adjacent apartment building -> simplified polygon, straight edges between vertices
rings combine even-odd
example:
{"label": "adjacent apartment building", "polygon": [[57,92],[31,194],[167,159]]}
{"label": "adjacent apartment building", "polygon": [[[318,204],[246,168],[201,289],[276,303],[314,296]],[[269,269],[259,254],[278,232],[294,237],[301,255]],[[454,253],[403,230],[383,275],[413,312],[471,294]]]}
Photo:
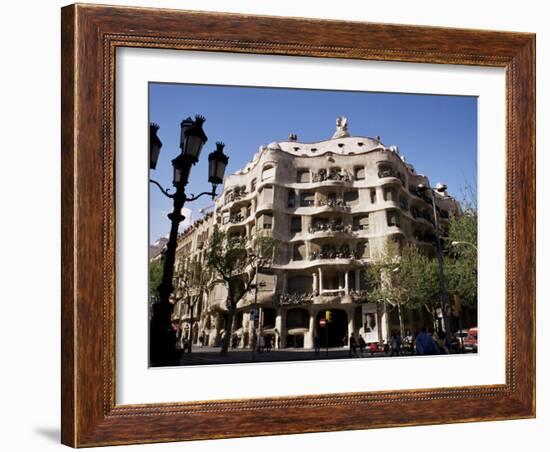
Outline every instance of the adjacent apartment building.
{"label": "adjacent apartment building", "polygon": [[[190,261],[204,262],[208,239],[216,224],[231,236],[252,237],[259,231],[269,231],[279,243],[273,265],[267,270],[260,270],[258,277],[259,333],[267,337],[275,348],[296,347],[312,348],[320,319],[330,310],[332,320],[329,328],[320,334],[321,346],[342,347],[350,333],[361,334],[368,343],[386,339],[389,328],[398,328],[398,320],[387,306],[365,302],[365,267],[383,251],[389,239],[401,245],[412,243],[435,254],[434,219],[430,195],[417,190],[420,184],[431,186],[428,177],[417,172],[395,146],[385,146],[379,137],[350,136],[346,118],[338,118],[336,131],[329,140],[303,144],[294,133],[285,141],[262,146],[245,168],[227,177],[222,191],[211,211],[188,228],[179,239],[177,258],[181,266]],[[225,331],[226,313],[226,289],[222,284],[209,288],[194,287],[183,296],[181,290],[175,292],[173,322],[195,343],[218,346]],[[255,294],[253,290],[240,301],[234,318],[232,347],[251,347],[253,334],[252,308]],[[437,184],[435,194],[438,217],[443,229],[451,213],[459,211],[458,203],[446,192],[444,184]],[[426,322],[425,313],[419,310],[407,312],[407,323],[412,326]]]}

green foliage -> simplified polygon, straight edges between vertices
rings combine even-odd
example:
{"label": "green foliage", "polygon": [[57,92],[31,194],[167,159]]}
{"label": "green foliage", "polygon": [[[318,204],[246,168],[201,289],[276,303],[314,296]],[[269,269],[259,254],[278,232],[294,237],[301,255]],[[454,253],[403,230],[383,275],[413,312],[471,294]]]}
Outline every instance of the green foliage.
{"label": "green foliage", "polygon": [[277,241],[270,235],[257,233],[251,237],[235,237],[229,236],[223,231],[215,227],[208,243],[205,259],[207,269],[214,275],[214,280],[225,285],[228,293],[227,300],[228,316],[226,324],[226,332],[222,347],[222,353],[226,353],[231,335],[231,325],[237,303],[252,289],[256,273],[256,269],[269,267],[273,260],[277,245]]}
{"label": "green foliage", "polygon": [[[386,302],[400,310],[403,306],[412,309],[422,307],[433,313],[440,304],[439,264],[437,259],[429,257],[416,247],[410,244],[406,245],[401,252],[395,242],[388,241],[384,250],[367,268],[366,274],[367,298],[369,302]],[[475,305],[477,301],[477,209],[468,206],[462,215],[451,217],[447,235],[444,239],[444,273],[447,292],[451,300],[456,294],[463,305]]]}
{"label": "green foliage", "polygon": [[477,209],[469,207],[462,216],[451,217],[448,237],[445,241],[447,253],[445,261],[445,274],[448,292],[454,295],[459,295],[462,304],[472,305],[477,302],[477,266],[478,262],[477,251]]}
{"label": "green foliage", "polygon": [[[231,237],[217,227],[215,227],[209,240],[206,255],[206,267],[223,282],[231,289],[234,285],[232,281],[236,278],[245,279],[250,283],[244,287],[249,286],[254,276],[256,266],[261,267],[266,267],[271,265],[276,246],[276,242],[271,236],[267,235],[256,234],[253,238],[235,237]],[[231,299],[230,302],[236,303],[238,300]],[[245,292],[250,288],[248,287],[243,291]]]}
{"label": "green foliage", "polygon": [[384,252],[380,258],[367,267],[367,286],[371,302],[387,302],[393,306],[415,308],[424,304],[429,300],[437,299],[438,290],[437,267],[435,262],[429,258],[413,245],[407,244],[400,253],[397,245],[389,240],[386,245]]}
{"label": "green foliage", "polygon": [[149,292],[150,298],[155,300],[159,297],[158,291],[158,287],[161,283],[163,274],[163,260],[154,260],[149,263]]}

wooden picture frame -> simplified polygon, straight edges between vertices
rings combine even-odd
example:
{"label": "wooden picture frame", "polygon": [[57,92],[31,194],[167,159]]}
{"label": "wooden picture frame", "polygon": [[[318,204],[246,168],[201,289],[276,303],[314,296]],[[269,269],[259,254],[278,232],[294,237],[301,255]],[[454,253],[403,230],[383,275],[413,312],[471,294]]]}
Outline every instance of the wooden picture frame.
{"label": "wooden picture frame", "polygon": [[[62,8],[62,392],[62,443],[75,447],[204,439],[478,421],[535,417],[535,38],[532,34],[288,18],[76,4]],[[123,406],[115,404],[115,132],[115,50],[119,47],[137,47],[336,58],[503,67],[506,71],[506,383],[500,385],[317,395],[311,396],[134,405]],[[358,408],[368,415],[356,416]]]}

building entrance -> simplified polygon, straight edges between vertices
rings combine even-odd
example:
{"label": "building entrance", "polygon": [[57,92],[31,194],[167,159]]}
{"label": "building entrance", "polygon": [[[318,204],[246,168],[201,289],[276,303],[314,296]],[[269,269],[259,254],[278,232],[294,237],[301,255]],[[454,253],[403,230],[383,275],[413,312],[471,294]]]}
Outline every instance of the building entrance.
{"label": "building entrance", "polygon": [[337,310],[331,309],[331,321],[324,327],[319,327],[319,320],[325,317],[326,310],[323,310],[318,313],[316,319],[316,327],[320,340],[321,348],[327,347],[327,340],[328,342],[328,347],[342,347],[347,345],[348,337],[348,320],[346,312],[342,310]]}

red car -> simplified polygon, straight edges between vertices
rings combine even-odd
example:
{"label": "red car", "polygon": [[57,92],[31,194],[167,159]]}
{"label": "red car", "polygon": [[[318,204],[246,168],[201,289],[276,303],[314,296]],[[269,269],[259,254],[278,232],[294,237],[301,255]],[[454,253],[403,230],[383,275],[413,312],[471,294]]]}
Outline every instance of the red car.
{"label": "red car", "polygon": [[376,354],[385,353],[386,351],[384,344],[374,342],[372,343],[368,343],[367,346],[366,350],[372,355]]}
{"label": "red car", "polygon": [[464,350],[476,353],[478,349],[478,329],[477,327],[473,327],[468,330],[468,332],[467,336],[463,339],[464,345]]}

